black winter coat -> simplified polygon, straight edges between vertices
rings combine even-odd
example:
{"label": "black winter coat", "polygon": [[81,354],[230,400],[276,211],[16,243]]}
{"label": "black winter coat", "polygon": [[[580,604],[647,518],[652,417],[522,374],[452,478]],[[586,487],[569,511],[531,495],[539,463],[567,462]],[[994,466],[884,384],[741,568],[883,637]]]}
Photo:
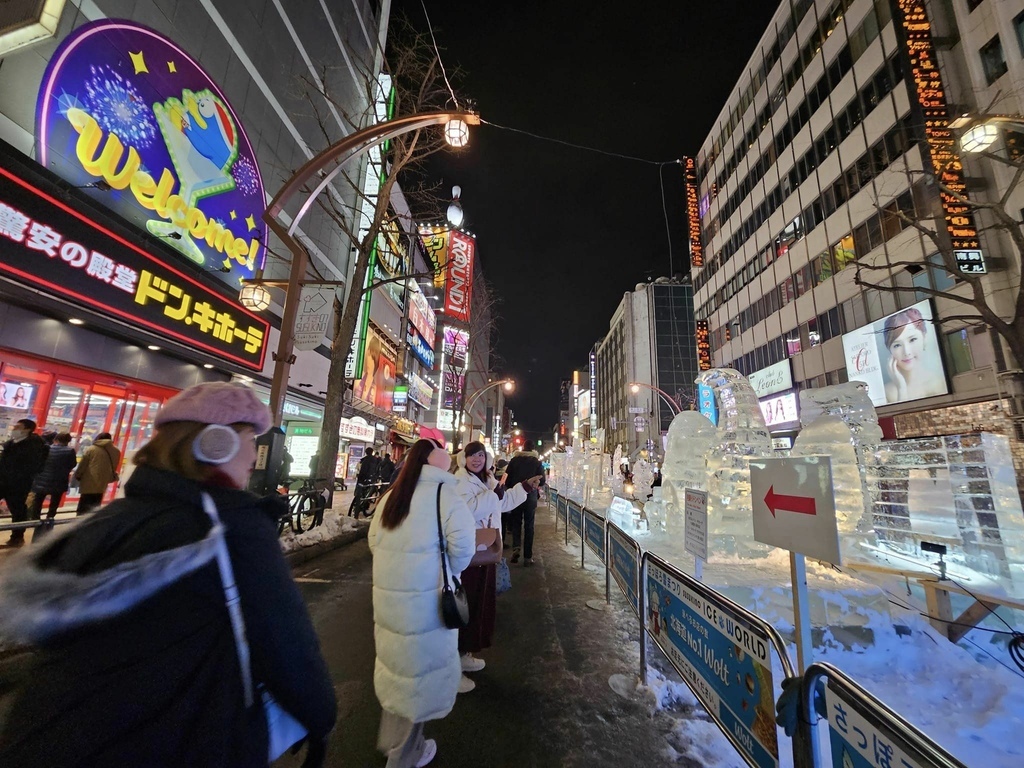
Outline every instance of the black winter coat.
{"label": "black winter coat", "polygon": [[[218,536],[201,506],[200,486],[175,474],[139,466],[125,486],[126,498],[115,501],[69,531],[35,547],[0,585],[0,628],[38,646],[38,663],[14,703],[0,738],[0,764],[24,768],[70,766],[175,766],[267,766],[267,732],[261,704],[245,709],[237,652],[213,548]],[[255,683],[263,686],[316,738],[323,738],[335,724],[336,704],[330,675],[322,658],[311,621],[279,546],[274,521],[279,511],[277,500],[262,500],[242,490],[208,488],[218,508],[240,596]]]}
{"label": "black winter coat", "polygon": [[17,442],[10,440],[4,443],[2,453],[0,453],[0,486],[11,488],[23,488],[27,494],[33,479],[43,468],[47,455],[48,447],[38,434],[32,433],[22,440]]}
{"label": "black winter coat", "polygon": [[38,493],[63,493],[67,491],[69,486],[69,476],[77,463],[76,451],[68,446],[55,444],[50,447],[43,469],[35,478],[32,483],[32,490]]}

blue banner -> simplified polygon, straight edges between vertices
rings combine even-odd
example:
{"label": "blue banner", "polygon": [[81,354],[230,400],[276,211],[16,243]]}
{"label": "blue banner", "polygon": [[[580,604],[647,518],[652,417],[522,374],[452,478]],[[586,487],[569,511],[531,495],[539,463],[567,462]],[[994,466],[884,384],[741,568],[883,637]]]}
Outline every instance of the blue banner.
{"label": "blue banner", "polygon": [[589,510],[584,510],[584,530],[585,534],[584,541],[599,558],[603,564],[605,561],[605,528],[604,521],[596,516]]}
{"label": "blue banner", "polygon": [[713,602],[686,586],[682,581],[649,557],[647,565],[645,592],[648,598],[645,621],[652,637],[690,688],[741,754],[753,765],[762,768],[775,768],[778,764],[778,749],[774,705],[769,638],[761,629],[749,624],[724,603]]}
{"label": "blue banner", "polygon": [[568,504],[567,499],[563,496],[559,496],[557,503],[557,507],[559,515],[564,519],[562,520],[567,520],[567,514]]}
{"label": "blue banner", "polygon": [[713,424],[717,426],[718,420],[718,415],[715,394],[712,387],[702,384],[697,384],[699,411],[709,419]]}
{"label": "blue banner", "polygon": [[582,538],[582,509],[574,502],[569,502],[568,507],[568,523],[569,529]]}
{"label": "blue banner", "polygon": [[831,765],[835,768],[921,768],[932,765],[932,761],[922,762],[911,757],[913,749],[894,734],[875,727],[862,714],[852,700],[844,699],[841,691],[834,687],[830,679],[825,691],[825,698],[829,728],[831,755]]}
{"label": "blue banner", "polygon": [[611,559],[611,574],[636,614],[640,615],[639,598],[639,583],[640,553],[633,545],[632,540],[615,526],[609,524],[608,531],[609,554]]}

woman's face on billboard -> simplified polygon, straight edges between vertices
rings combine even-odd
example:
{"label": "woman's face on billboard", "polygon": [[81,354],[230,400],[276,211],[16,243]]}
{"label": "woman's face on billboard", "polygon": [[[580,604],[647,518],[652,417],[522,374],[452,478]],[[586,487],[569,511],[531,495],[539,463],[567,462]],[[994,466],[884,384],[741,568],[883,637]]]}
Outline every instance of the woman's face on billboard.
{"label": "woman's face on billboard", "polygon": [[911,371],[919,362],[924,351],[924,344],[925,340],[924,333],[911,323],[904,327],[902,331],[892,343],[889,348],[890,353],[900,369],[905,372]]}

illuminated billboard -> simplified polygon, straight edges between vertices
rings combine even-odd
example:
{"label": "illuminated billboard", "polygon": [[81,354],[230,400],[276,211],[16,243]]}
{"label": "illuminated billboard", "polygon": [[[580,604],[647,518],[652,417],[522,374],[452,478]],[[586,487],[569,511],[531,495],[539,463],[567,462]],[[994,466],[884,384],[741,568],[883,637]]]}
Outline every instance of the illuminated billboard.
{"label": "illuminated billboard", "polygon": [[915,400],[947,394],[949,390],[942,359],[930,301],[926,300],[842,336],[848,380],[868,383],[868,393],[873,404],[877,406]]}
{"label": "illuminated billboard", "polygon": [[695,161],[693,157],[685,157],[684,162],[684,172],[688,237],[691,267],[698,268],[704,265],[698,195],[698,186]]}
{"label": "illuminated billboard", "polygon": [[784,424],[795,423],[799,421],[797,398],[796,393],[792,392],[761,400],[760,405],[766,426],[772,427]]}
{"label": "illuminated billboard", "polygon": [[448,257],[445,277],[443,313],[456,320],[467,323],[470,321],[473,262],[475,251],[475,239],[457,230],[450,233]]}
{"label": "illuminated billboard", "polygon": [[60,44],[49,61],[38,96],[36,108],[36,146],[39,163],[77,187],[90,190],[97,203],[111,209],[237,289],[240,279],[253,277],[264,261],[268,226],[262,221],[266,200],[258,163],[241,123],[222,92],[200,65],[175,43],[155,31],[130,21],[106,19],[79,26]]}

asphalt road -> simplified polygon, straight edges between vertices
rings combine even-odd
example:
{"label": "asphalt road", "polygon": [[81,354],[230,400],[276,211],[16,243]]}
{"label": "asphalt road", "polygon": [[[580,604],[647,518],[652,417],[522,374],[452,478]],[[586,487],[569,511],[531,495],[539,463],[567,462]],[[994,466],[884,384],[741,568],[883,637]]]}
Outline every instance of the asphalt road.
{"label": "asphalt road", "polygon": [[[675,757],[675,715],[653,710],[649,698],[620,696],[608,685],[611,675],[637,676],[639,647],[636,621],[614,594],[615,611],[589,610],[585,601],[604,597],[603,581],[580,570],[579,559],[563,550],[564,534],[554,529],[553,519],[543,506],[538,511],[535,567],[512,566],[513,589],[498,598],[498,626],[494,647],[481,655],[488,668],[473,675],[478,688],[460,697],[448,718],[427,724],[426,736],[438,740],[439,750],[433,766],[472,768],[514,766],[518,768],[695,765],[691,760]],[[375,748],[380,712],[372,684],[374,657],[371,593],[371,556],[364,540],[301,565],[294,571],[305,596],[334,679],[340,706],[339,720],[330,742],[327,766],[383,766],[386,760]],[[282,766],[299,765],[298,759],[287,757],[278,762]]]}

